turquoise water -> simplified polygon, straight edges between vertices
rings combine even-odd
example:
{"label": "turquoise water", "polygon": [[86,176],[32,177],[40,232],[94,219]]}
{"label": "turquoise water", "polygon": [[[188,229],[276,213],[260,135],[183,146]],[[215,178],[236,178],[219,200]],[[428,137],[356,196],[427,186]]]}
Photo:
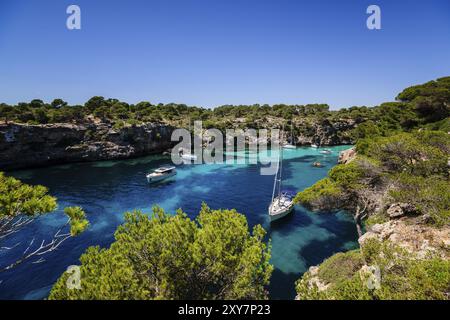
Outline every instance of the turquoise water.
{"label": "turquoise water", "polygon": [[[37,169],[9,172],[26,183],[47,185],[51,194],[58,198],[59,208],[57,212],[41,218],[20,233],[9,239],[5,245],[27,240],[33,235],[37,240],[45,238],[66,222],[61,208],[74,205],[83,206],[92,225],[85,233],[64,243],[58,250],[47,255],[45,263],[35,264],[26,263],[11,271],[0,274],[0,299],[41,299],[46,297],[53,283],[69,265],[78,264],[78,258],[88,246],[95,245],[106,247],[112,242],[114,229],[123,221],[123,212],[137,208],[147,212],[156,204],[171,212],[181,207],[190,217],[195,217],[204,201],[212,208],[234,208],[246,215],[250,225],[260,224],[267,230],[272,242],[272,262],[275,267],[269,290],[272,299],[292,299],[295,295],[294,283],[309,266],[318,264],[333,253],[355,248],[357,236],[352,219],[342,212],[327,214],[312,213],[297,205],[293,214],[271,225],[266,212],[272,196],[273,176],[260,175],[260,165],[251,164],[229,165],[225,164],[207,165],[184,165],[178,167],[176,176],[165,182],[151,186],[146,183],[145,174],[153,168],[170,163],[170,158],[162,156],[149,156],[136,159],[64,165]],[[332,155],[321,155],[317,149],[305,148],[284,151],[283,174],[285,188],[292,190],[302,190],[325,176],[328,170],[336,164],[338,153],[348,146],[332,147]],[[15,258],[10,252],[0,256],[2,263]],[[310,165],[315,161],[320,161],[325,167],[316,169]]]}

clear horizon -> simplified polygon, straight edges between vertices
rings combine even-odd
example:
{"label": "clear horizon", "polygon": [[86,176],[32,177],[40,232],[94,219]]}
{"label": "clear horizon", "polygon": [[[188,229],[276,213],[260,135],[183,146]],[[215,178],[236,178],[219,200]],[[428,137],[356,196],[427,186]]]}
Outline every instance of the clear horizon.
{"label": "clear horizon", "polygon": [[[117,99],[131,103],[149,101],[154,104],[172,102],[208,108],[229,104],[298,104],[321,103],[328,104],[332,110],[357,105],[375,106],[383,102],[394,101],[395,96],[406,87],[450,75],[450,1],[436,0],[420,3],[414,1],[352,0],[341,2],[326,0],[314,1],[218,0],[213,2],[202,0],[182,1],[178,0],[128,1],[126,5],[122,1],[50,0],[35,2],[22,0],[8,1],[0,2],[0,102],[12,104],[38,99],[48,102],[59,97],[72,104],[82,104],[94,95]],[[381,7],[382,30],[368,30],[366,26],[366,8],[373,3]],[[66,29],[67,8],[71,3],[81,7],[82,30]]]}

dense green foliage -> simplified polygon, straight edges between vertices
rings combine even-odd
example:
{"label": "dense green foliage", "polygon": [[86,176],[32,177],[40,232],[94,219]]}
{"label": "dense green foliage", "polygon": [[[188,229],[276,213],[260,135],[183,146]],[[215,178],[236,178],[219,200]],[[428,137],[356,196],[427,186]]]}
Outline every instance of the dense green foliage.
{"label": "dense green foliage", "polygon": [[[55,198],[48,194],[48,190],[43,186],[33,186],[26,184],[15,178],[6,176],[0,171],[0,242],[10,236],[17,232],[36,218],[40,216],[51,212],[55,210],[57,206]],[[83,232],[88,226],[84,211],[79,207],[68,207],[63,210],[68,217],[68,224],[71,231],[67,234],[59,233],[55,235],[52,242],[42,242],[41,246],[35,250],[25,250],[30,252],[25,254],[16,261],[6,266],[0,265],[0,271],[8,270],[25,261],[35,258],[55,249],[70,236],[76,236]],[[30,239],[29,249],[30,249],[34,241]],[[0,253],[2,250],[11,250],[0,247]],[[19,242],[14,248],[20,244]]]}
{"label": "dense green foliage", "polygon": [[85,122],[96,118],[105,122],[112,122],[117,128],[127,124],[135,124],[145,122],[162,122],[179,126],[188,126],[189,121],[202,120],[205,128],[214,127],[220,129],[239,127],[257,128],[295,124],[293,130],[297,133],[305,133],[312,122],[321,122],[338,121],[344,119],[352,119],[360,125],[351,132],[351,136],[355,139],[380,135],[388,135],[395,131],[409,130],[420,125],[440,120],[439,128],[434,129],[443,130],[450,125],[445,120],[449,117],[450,85],[450,76],[419,85],[408,88],[398,95],[398,102],[388,102],[372,108],[355,106],[334,111],[330,111],[328,105],[324,104],[290,105],[280,104],[270,105],[225,105],[211,109],[172,103],[166,104],[155,104],[145,101],[134,104],[130,104],[114,99],[108,99],[98,96],[92,97],[83,105],[70,105],[61,99],[56,99],[49,103],[36,99],[28,103],[23,102],[13,106],[0,103],[0,119],[6,122],[10,121],[34,124],[68,122]]}
{"label": "dense green foliage", "polygon": [[[295,199],[298,203],[317,209],[346,208],[352,210],[363,202],[365,197],[369,197],[375,186],[390,185],[390,198],[386,199],[387,204],[395,202],[408,203],[413,205],[417,214],[429,216],[428,222],[437,225],[442,225],[450,223],[449,213],[450,207],[450,185],[448,164],[450,145],[450,135],[436,131],[417,131],[409,133],[400,133],[392,136],[361,139],[357,144],[358,157],[351,163],[344,165],[338,165],[331,169],[327,177],[299,193]],[[377,221],[386,219],[377,216]],[[373,223],[375,218],[371,217]]]}
{"label": "dense green foliage", "polygon": [[396,180],[397,184],[396,188],[390,191],[390,196],[397,202],[412,204],[417,211],[418,214],[426,215],[429,222],[435,225],[440,226],[450,223],[450,181],[446,178],[437,176],[430,177],[414,176],[403,173],[398,176]]}
{"label": "dense green foliage", "polygon": [[262,240],[265,234],[261,226],[255,226],[250,235],[246,218],[234,210],[212,210],[204,204],[197,218],[194,222],[179,210],[176,215],[169,215],[159,208],[154,208],[152,218],[138,211],[125,214],[126,222],[116,230],[114,243],[107,250],[92,246],[81,257],[81,290],[69,289],[65,286],[70,274],[64,273],[54,286],[49,299],[260,299],[267,298],[265,287],[268,283],[273,267],[269,264],[270,248]]}
{"label": "dense green foliage", "polygon": [[[390,218],[385,211],[391,204],[398,203],[406,204],[410,210],[407,217],[411,223],[427,223],[435,228],[446,227],[450,224],[450,182],[449,175],[450,137],[449,133],[450,76],[406,89],[396,97],[400,102],[383,104],[371,112],[381,112],[378,119],[371,118],[369,112],[365,114],[367,120],[351,132],[357,140],[356,149],[358,155],[351,163],[334,167],[326,177],[297,195],[296,201],[317,210],[344,208],[354,213],[355,221],[359,222],[358,218],[366,218],[366,226],[387,222]],[[306,273],[296,284],[299,299],[448,299],[450,284],[450,262],[437,255],[419,258],[389,242],[381,243],[376,240],[365,241],[361,249],[334,255],[320,265],[317,274]],[[362,271],[366,266],[377,266],[381,272],[381,287],[374,288],[367,285],[367,274]],[[374,198],[381,199],[382,208],[376,208],[373,203]]]}
{"label": "dense green foliage", "polygon": [[[296,284],[298,298],[303,300],[314,299],[363,300],[372,299],[379,300],[448,299],[450,284],[450,261],[431,256],[426,259],[418,259],[412,254],[389,242],[382,243],[376,240],[370,240],[360,249],[344,253],[337,254],[324,261],[319,267],[317,278],[326,286],[326,290],[319,290],[318,286],[311,282],[312,276],[308,271]],[[365,265],[376,266],[380,270],[379,286],[368,286],[369,275],[359,270]]]}
{"label": "dense green foliage", "polygon": [[437,175],[448,176],[448,170],[447,166],[448,158],[448,150],[450,146],[450,135],[439,132],[428,132],[426,133],[419,132],[415,133],[403,133],[388,137],[378,138],[358,142],[357,151],[361,154],[377,159],[388,172],[406,173],[417,176],[428,176]]}
{"label": "dense green foliage", "polygon": [[246,127],[253,127],[264,126],[270,118],[290,119],[296,116],[302,117],[311,116],[324,116],[329,114],[327,105],[257,105],[240,105],[236,106],[228,105],[218,107],[214,109],[203,108],[181,104],[159,104],[155,105],[145,101],[134,104],[130,104],[114,99],[106,99],[95,95],[83,105],[70,106],[60,99],[56,99],[51,103],[45,103],[41,100],[33,100],[29,103],[20,103],[14,106],[0,104],[0,117],[4,122],[12,121],[33,124],[39,124],[69,122],[83,123],[93,117],[105,122],[112,122],[118,127],[128,124],[134,124],[146,122],[162,122],[187,126],[189,121],[203,120],[205,128],[212,127],[221,128],[232,127],[238,123]]}
{"label": "dense green foliage", "polygon": [[424,84],[410,87],[401,92],[397,97],[398,100],[410,103],[414,106],[415,110],[421,114],[428,122],[433,122],[448,118],[450,115],[450,77],[437,79],[436,81],[431,81]]}
{"label": "dense green foliage", "polygon": [[[48,189],[42,185],[33,186],[23,183],[19,180],[12,177],[5,176],[4,173],[0,172],[0,239],[5,236],[1,231],[6,231],[6,228],[12,226],[6,222],[23,217],[28,218],[34,218],[40,215],[49,213],[55,210],[57,206],[56,202],[56,198],[48,194]],[[80,207],[68,207],[63,210],[68,217],[72,235],[78,235],[88,226],[88,222],[85,218],[85,214]]]}
{"label": "dense green foliage", "polygon": [[82,209],[81,207],[67,207],[64,209],[64,213],[68,216],[69,220],[70,228],[70,233],[72,236],[76,236],[80,234],[89,226],[89,222],[86,218],[85,213]]}
{"label": "dense green foliage", "polygon": [[372,159],[363,157],[359,157],[358,159],[348,164],[341,164],[334,167],[330,170],[327,177],[320,180],[310,187],[297,194],[294,201],[312,209],[323,210],[329,210],[343,208],[354,207],[357,203],[359,195],[366,190],[367,186],[372,184],[381,178],[378,165]]}
{"label": "dense green foliage", "polygon": [[53,211],[56,207],[56,199],[48,194],[48,189],[43,186],[33,186],[25,184],[18,180],[12,177],[5,176],[4,173],[0,172],[0,231],[1,229],[1,219],[13,218],[19,215],[23,215],[32,217],[38,215],[47,213]]}
{"label": "dense green foliage", "polygon": [[332,209],[336,208],[336,203],[342,194],[340,187],[329,178],[328,177],[320,180],[310,187],[306,188],[301,192],[297,194],[295,198],[295,202],[300,203],[310,208],[319,208],[323,210],[328,209]]}

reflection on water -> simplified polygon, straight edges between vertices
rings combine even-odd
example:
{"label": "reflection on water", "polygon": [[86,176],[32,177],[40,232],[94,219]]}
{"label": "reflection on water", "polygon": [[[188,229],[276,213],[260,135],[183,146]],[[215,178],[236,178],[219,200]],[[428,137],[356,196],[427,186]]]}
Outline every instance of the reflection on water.
{"label": "reflection on water", "polygon": [[[272,299],[291,299],[295,296],[294,283],[309,266],[317,264],[336,252],[356,248],[356,231],[351,218],[342,212],[335,214],[315,214],[298,205],[292,215],[272,224],[268,223],[267,208],[271,200],[273,177],[260,175],[260,165],[250,164],[184,165],[177,168],[178,174],[166,182],[149,186],[144,175],[152,169],[170,162],[170,157],[150,156],[136,159],[75,164],[28,170],[9,172],[26,183],[46,185],[58,199],[59,207],[57,213],[40,218],[22,232],[7,240],[9,244],[24,241],[32,235],[41,240],[67,221],[61,211],[66,206],[78,205],[85,209],[91,224],[90,229],[80,236],[69,240],[58,250],[48,255],[45,263],[35,265],[25,264],[0,276],[0,299],[38,299],[45,298],[56,279],[70,265],[78,263],[78,258],[88,246],[95,245],[106,247],[112,242],[115,229],[123,220],[123,212],[135,209],[150,212],[152,206],[157,205],[172,213],[180,207],[191,217],[195,217],[204,201],[212,208],[234,208],[246,215],[250,225],[262,224],[272,241],[272,263],[276,266],[269,289]],[[329,169],[336,164],[338,152],[348,147],[334,147],[331,155],[321,155],[317,149],[302,148],[284,151],[283,177],[285,188],[301,190],[324,177]],[[320,161],[325,167],[315,169],[310,165],[315,161]]]}

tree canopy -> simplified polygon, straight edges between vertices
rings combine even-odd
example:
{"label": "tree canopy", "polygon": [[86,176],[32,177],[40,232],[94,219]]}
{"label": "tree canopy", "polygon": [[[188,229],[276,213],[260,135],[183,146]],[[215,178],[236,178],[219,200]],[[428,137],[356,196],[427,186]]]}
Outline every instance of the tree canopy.
{"label": "tree canopy", "polygon": [[[34,221],[37,217],[54,211],[57,207],[56,198],[49,195],[46,187],[38,185],[34,186],[22,183],[21,181],[12,177],[5,176],[4,173],[0,172],[0,243],[17,232],[21,231],[24,227]],[[64,211],[68,218],[67,226],[69,230],[65,231],[65,226],[61,227],[53,236],[50,240],[42,241],[40,245],[34,242],[34,239],[30,239],[22,256],[18,259],[6,265],[0,265],[0,272],[10,269],[28,260],[32,260],[35,262],[41,262],[44,254],[54,250],[70,237],[78,235],[88,227],[88,221],[86,220],[84,211],[79,207],[67,207]],[[0,251],[20,250],[19,243],[11,247],[1,247]]]}
{"label": "tree canopy", "polygon": [[109,248],[90,247],[80,258],[81,266],[81,289],[69,289],[66,284],[70,275],[66,272],[58,280],[51,291],[49,299],[263,299],[268,297],[266,290],[273,268],[270,264],[270,246],[263,242],[265,231],[257,224],[251,234],[245,217],[233,210],[212,210],[204,204],[195,222],[180,210],[174,215],[167,214],[160,208],[154,207],[151,218],[139,211],[125,213],[125,223],[115,232],[115,240]]}

